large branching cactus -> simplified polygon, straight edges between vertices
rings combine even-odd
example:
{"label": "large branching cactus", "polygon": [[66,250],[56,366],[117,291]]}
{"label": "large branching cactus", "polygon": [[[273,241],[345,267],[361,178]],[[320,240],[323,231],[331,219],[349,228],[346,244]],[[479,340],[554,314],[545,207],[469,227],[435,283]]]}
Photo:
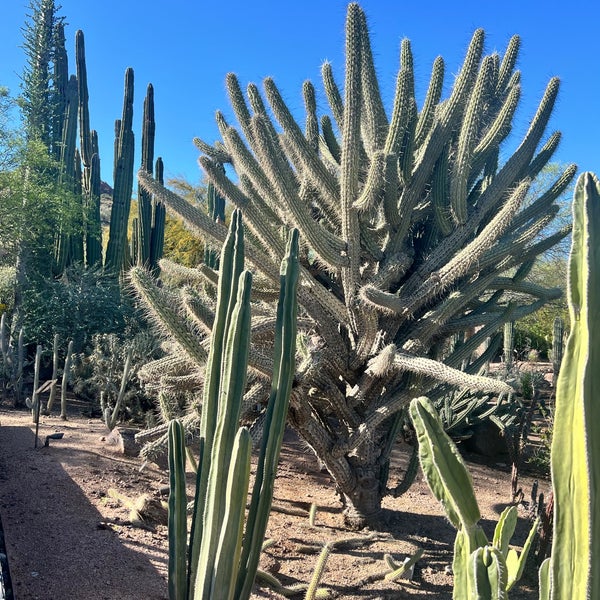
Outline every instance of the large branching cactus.
{"label": "large branching cactus", "polygon": [[[205,176],[228,201],[243,211],[249,231],[245,256],[256,273],[255,295],[276,296],[279,263],[284,254],[283,231],[298,227],[302,246],[298,300],[308,326],[301,328],[306,356],[298,370],[290,408],[290,421],[329,469],[346,501],[349,519],[357,523],[376,518],[387,490],[389,455],[411,398],[425,394],[434,399],[443,385],[495,394],[511,391],[504,383],[479,375],[488,355],[473,358],[475,349],[504,325],[536,310],[560,292],[529,285],[525,280],[537,256],[569,234],[567,229],[540,236],[558,211],[556,200],[574,176],[575,166],[568,167],[545,192],[532,200],[527,197],[531,182],[552,157],[561,134],[544,135],[560,87],[557,78],[550,81],[527,132],[512,155],[504,148],[520,96],[520,72],[515,70],[520,38],[512,38],[504,55],[484,55],[484,32],[476,30],[449,96],[442,99],[444,61],[436,58],[423,107],[417,108],[412,52],[408,40],[403,41],[392,113],[387,116],[379,89],[364,12],[354,3],[348,9],[346,28],[346,68],[343,86],[338,85],[329,62],[321,71],[330,112],[319,117],[314,85],[307,81],[302,89],[306,111],[305,124],[298,123],[271,77],[263,81],[264,97],[255,84],[248,84],[246,97],[235,74],[227,74],[226,85],[239,127],[231,126],[221,112],[216,113],[222,140],[212,145],[195,139]],[[212,244],[223,244],[227,229],[167,190],[141,170],[138,181]],[[449,345],[457,332],[476,332],[457,345]],[[235,183],[220,166],[231,165],[237,174]],[[197,272],[215,279],[205,265]]]}

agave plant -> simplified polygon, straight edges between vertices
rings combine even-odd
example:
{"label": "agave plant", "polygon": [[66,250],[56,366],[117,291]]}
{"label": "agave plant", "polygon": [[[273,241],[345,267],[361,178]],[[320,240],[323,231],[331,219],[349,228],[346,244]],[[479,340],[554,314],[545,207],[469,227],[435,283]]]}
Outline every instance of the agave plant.
{"label": "agave plant", "polygon": [[[323,64],[322,75],[330,113],[318,117],[315,87],[307,80],[302,89],[306,111],[304,126],[296,121],[271,77],[263,81],[264,94],[251,82],[245,95],[235,74],[227,74],[226,85],[239,127],[231,126],[221,112],[216,113],[222,140],[212,145],[195,139],[205,176],[228,201],[242,210],[249,231],[245,255],[255,273],[255,301],[276,297],[287,230],[295,227],[301,232],[301,270],[298,298],[303,322],[299,327],[304,355],[298,365],[288,420],[331,472],[346,503],[348,520],[357,525],[377,518],[388,487],[390,453],[411,399],[426,394],[435,397],[440,384],[492,394],[510,393],[508,384],[478,374],[488,357],[473,358],[473,351],[507,322],[522,318],[561,292],[530,285],[525,279],[538,256],[569,233],[567,228],[539,237],[558,211],[556,200],[575,175],[575,166],[568,167],[541,196],[524,202],[532,181],[553,156],[561,134],[544,135],[560,85],[556,78],[550,81],[525,136],[511,156],[504,148],[520,93],[520,72],[515,70],[520,38],[512,37],[504,55],[484,55],[484,32],[476,30],[449,96],[442,99],[444,61],[436,58],[423,106],[417,107],[410,41],[403,40],[392,114],[386,115],[376,76],[365,15],[354,2],[348,8],[346,28],[346,67],[343,87],[338,86],[330,63]],[[212,244],[223,244],[226,228],[160,185],[145,172],[139,172],[139,182]],[[275,310],[265,304],[255,317],[254,336],[266,335]],[[249,361],[259,382],[267,371],[268,347],[255,346],[256,356]],[[217,274],[204,265],[188,274],[215,283]],[[210,297],[196,284],[194,301],[209,306]],[[470,332],[457,344],[450,344],[458,332]],[[201,363],[201,355],[185,360]]]}

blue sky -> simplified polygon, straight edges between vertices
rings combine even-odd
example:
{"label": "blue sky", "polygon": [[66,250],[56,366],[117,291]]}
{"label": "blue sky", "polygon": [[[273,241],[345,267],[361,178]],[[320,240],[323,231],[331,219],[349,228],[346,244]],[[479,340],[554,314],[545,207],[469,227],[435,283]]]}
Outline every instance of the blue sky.
{"label": "blue sky", "polygon": [[[273,76],[291,108],[302,118],[301,84],[305,79],[320,82],[320,67],[324,60],[331,61],[339,83],[343,81],[344,22],[347,2],[340,0],[311,0],[276,2],[266,0],[214,2],[183,0],[161,2],[130,0],[62,0],[60,14],[65,16],[68,24],[66,31],[70,70],[74,73],[74,39],[77,28],[85,31],[91,126],[99,132],[103,179],[111,183],[114,120],[121,115],[124,70],[131,65],[135,72],[136,91],[134,132],[141,138],[140,120],[146,85],[151,81],[155,90],[156,126],[156,154],[164,158],[167,176],[183,176],[195,183],[202,177],[196,163],[198,154],[191,140],[195,135],[211,143],[218,137],[213,115],[218,108],[233,120],[224,87],[225,73],[234,71],[244,87],[249,81],[260,83],[265,76]],[[576,162],[581,170],[600,172],[600,18],[600,8],[595,0],[572,0],[568,3],[516,1],[493,2],[430,0],[425,4],[387,0],[363,0],[372,36],[373,49],[385,100],[391,105],[401,40],[406,37],[411,40],[415,64],[418,99],[424,96],[433,60],[440,54],[446,61],[446,89],[460,66],[473,31],[481,26],[486,32],[486,50],[503,52],[512,33],[522,36],[522,49],[518,65],[522,72],[522,101],[514,123],[517,135],[524,134],[549,78],[556,75],[562,79],[561,95],[548,131],[561,130],[564,138],[555,158],[562,163]],[[0,25],[0,83],[18,94],[24,59],[21,30],[26,18],[28,0],[5,0]],[[322,93],[317,100],[322,113],[327,105]]]}

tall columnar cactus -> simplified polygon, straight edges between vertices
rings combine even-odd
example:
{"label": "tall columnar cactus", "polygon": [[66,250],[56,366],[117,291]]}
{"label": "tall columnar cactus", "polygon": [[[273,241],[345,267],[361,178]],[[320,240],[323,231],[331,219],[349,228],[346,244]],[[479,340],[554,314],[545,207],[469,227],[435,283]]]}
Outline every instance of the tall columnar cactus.
{"label": "tall columnar cactus", "polygon": [[[207,186],[207,211],[209,216],[216,222],[225,223],[225,198],[219,194],[212,182],[209,182]],[[218,269],[218,253],[206,242],[204,250],[204,261],[207,266],[213,269]]]}
{"label": "tall columnar cactus", "polygon": [[105,260],[105,266],[108,270],[118,274],[124,265],[124,260],[127,241],[127,231],[133,185],[134,137],[132,128],[134,84],[134,74],[132,68],[127,68],[125,75],[125,85],[122,117],[115,125],[115,135],[114,179],[113,200],[109,231],[109,236]]}
{"label": "tall columnar cactus", "polygon": [[236,211],[222,252],[218,299],[208,358],[201,426],[200,453],[192,526],[187,561],[186,556],[187,531],[186,527],[185,454],[183,426],[174,420],[169,427],[170,498],[169,503],[169,592],[171,600],[233,598],[242,600],[249,597],[257,568],[271,505],[274,479],[287,416],[288,405],[295,368],[298,255],[298,231],[291,233],[281,271],[281,286],[275,326],[275,349],[271,391],[248,516],[244,518],[250,474],[251,438],[247,428],[239,428],[239,419],[245,388],[251,329],[250,273],[243,270],[243,233],[240,213]]}
{"label": "tall columnar cactus", "polygon": [[564,324],[563,319],[559,316],[554,318],[553,326],[552,349],[552,355],[553,371],[554,383],[557,380],[563,357],[564,345]]}
{"label": "tall columnar cactus", "polygon": [[457,528],[452,569],[454,574],[453,599],[458,600],[470,600],[474,598],[485,600],[507,598],[507,593],[521,577],[537,528],[537,521],[533,526],[520,554],[508,546],[517,524],[517,508],[513,505],[504,510],[496,526],[492,543],[488,541],[479,523],[480,515],[470,475],[456,446],[444,431],[440,418],[430,401],[426,398],[418,398],[411,401],[410,415],[417,434],[421,467],[432,492],[442,505],[449,520]]}
{"label": "tall columnar cactus", "polygon": [[[239,128],[232,126],[221,112],[216,117],[222,140],[213,146],[196,139],[207,180],[233,205],[243,209],[249,232],[245,255],[257,273],[253,293],[265,297],[276,295],[278,264],[285,251],[281,232],[297,227],[302,238],[299,302],[306,317],[306,358],[300,367],[290,409],[290,422],[325,463],[346,500],[349,518],[359,523],[379,516],[382,497],[386,494],[389,457],[398,429],[398,417],[412,398],[425,393],[434,400],[450,385],[496,394],[509,389],[503,383],[476,376],[481,365],[472,352],[507,321],[517,321],[561,293],[531,285],[524,279],[538,255],[568,234],[568,227],[544,238],[540,234],[558,212],[556,200],[573,178],[576,168],[570,165],[545,192],[525,205],[530,183],[551,158],[561,134],[544,135],[558,92],[558,79],[551,79],[528,130],[512,157],[503,148],[520,95],[520,74],[515,68],[520,39],[512,38],[505,54],[484,56],[484,32],[476,31],[448,98],[442,99],[444,62],[436,58],[424,104],[418,107],[410,42],[402,41],[399,71],[391,115],[386,114],[373,62],[365,14],[355,2],[347,8],[346,71],[343,85],[338,85],[329,62],[321,70],[330,113],[318,118],[314,86],[308,81],[303,86],[307,125],[297,123],[272,78],[264,80],[264,98],[255,84],[248,85],[246,97],[235,74],[227,75],[226,84]],[[139,183],[187,221],[191,229],[202,231],[209,244],[223,244],[226,228],[139,171]],[[446,352],[455,333],[469,330],[478,332]],[[235,183],[220,168],[227,163],[237,174]],[[214,282],[215,273],[204,265],[199,274]],[[210,297],[196,299],[210,306]]]}
{"label": "tall columnar cactus", "polygon": [[[139,186],[138,193],[138,215],[134,227],[134,233],[137,237],[137,244],[136,251],[132,258],[139,265],[145,266],[151,270],[156,271],[158,261],[162,254],[165,221],[164,216],[164,206],[160,203],[153,200],[152,195]],[[154,94],[153,87],[150,83],[147,88],[147,93],[144,101],[142,137],[142,158],[141,169],[152,175],[154,156],[155,122],[154,117]],[[162,170],[162,161],[159,157],[156,168]],[[162,179],[162,175],[156,174],[156,179]]]}
{"label": "tall columnar cactus", "polygon": [[593,173],[583,173],[576,183],[573,205],[573,233],[568,276],[568,295],[570,330],[557,383],[555,416],[551,454],[551,466],[554,500],[554,525],[552,555],[542,570],[543,591],[551,590],[551,598],[558,600],[581,600],[600,597],[600,578],[598,568],[598,558],[600,550],[600,410],[598,379],[600,368],[600,283],[600,181]]}

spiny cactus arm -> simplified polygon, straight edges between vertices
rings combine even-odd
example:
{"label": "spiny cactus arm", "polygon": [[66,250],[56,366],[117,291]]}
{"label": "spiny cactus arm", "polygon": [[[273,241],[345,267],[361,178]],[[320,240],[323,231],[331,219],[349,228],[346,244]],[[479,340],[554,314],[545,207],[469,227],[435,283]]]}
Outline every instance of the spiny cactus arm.
{"label": "spiny cactus arm", "polygon": [[387,156],[382,150],[376,150],[372,155],[367,178],[360,194],[353,204],[354,208],[360,211],[371,215],[377,208],[383,198],[383,190],[385,189],[386,179]]}
{"label": "spiny cactus arm", "polygon": [[[543,135],[549,119],[552,113],[559,90],[559,78],[553,78],[548,84],[537,111],[523,140],[517,149],[496,175],[480,197],[479,201],[484,209],[480,213],[482,220],[488,211],[495,212],[498,202],[502,201],[501,197],[505,190],[521,179],[535,177],[536,173],[531,172],[531,162],[537,147]],[[540,169],[547,163],[541,162]]]}
{"label": "spiny cactus arm", "polygon": [[409,340],[401,338],[396,342],[407,352],[414,352],[418,349],[426,348],[433,337],[440,334],[440,329],[451,319],[457,315],[461,315],[467,305],[482,294],[496,277],[496,273],[492,272],[486,275],[482,274],[472,283],[467,286],[460,286],[456,291],[452,292],[433,309],[424,314],[411,330]]}
{"label": "spiny cactus arm", "polygon": [[[468,49],[463,66],[454,84],[451,95],[440,107],[437,113],[429,135],[415,155],[415,163],[410,183],[403,191],[398,203],[398,209],[401,215],[406,215],[410,214],[421,197],[422,191],[439,156],[448,140],[455,122],[460,115],[478,68],[483,48],[484,35],[482,30],[477,30],[474,34]],[[410,219],[403,219],[403,225],[396,234],[397,239],[404,240],[410,224]]]}
{"label": "spiny cactus arm", "polygon": [[433,379],[438,382],[442,382],[462,388],[468,388],[473,390],[500,393],[509,393],[513,391],[511,387],[503,381],[491,378],[470,375],[434,360],[412,355],[396,350],[390,363],[387,357],[389,353],[386,346],[381,355],[386,357],[383,363],[376,357],[369,362],[368,369],[374,375],[384,375],[391,369],[398,372],[407,371]]}
{"label": "spiny cactus arm", "polygon": [[332,65],[327,61],[323,63],[322,68],[321,69],[325,92],[335,121],[337,126],[340,131],[342,130],[344,109],[343,100],[338,86],[334,79]]}
{"label": "spiny cactus arm", "polygon": [[600,478],[600,437],[597,430],[600,419],[597,387],[598,367],[598,340],[600,336],[600,284],[598,264],[600,241],[600,182],[596,175],[588,172],[581,175],[576,184],[573,202],[573,236],[569,261],[568,294],[569,312],[571,327],[557,383],[555,421],[551,457],[551,468],[555,503],[554,512],[554,527],[551,566],[552,594],[554,598],[570,598],[579,599],[600,597],[600,579],[596,576],[592,566],[599,552],[600,528],[599,484]]}
{"label": "spiny cactus arm", "polygon": [[251,114],[247,105],[237,77],[234,73],[228,73],[226,76],[226,87],[231,105],[237,120],[241,127],[245,137],[250,144],[252,143],[252,131],[250,127]]}
{"label": "spiny cactus arm", "polygon": [[517,60],[521,41],[519,35],[513,35],[509,41],[507,48],[500,65],[496,87],[496,92],[501,92],[510,87],[510,82]]}
{"label": "spiny cactus arm", "polygon": [[476,264],[480,257],[492,247],[496,241],[506,230],[524,198],[528,188],[528,182],[523,182],[513,193],[502,209],[478,235],[475,239],[456,255],[451,255],[447,237],[433,252],[428,261],[437,264],[437,255],[452,256],[447,264],[437,271],[432,272],[424,282],[414,289],[419,279],[419,272],[415,273],[405,284],[398,295],[382,291],[369,285],[364,287],[361,291],[362,298],[380,310],[396,314],[411,315],[420,307],[429,302],[432,298],[468,272],[471,265]]}
{"label": "spiny cactus arm", "polygon": [[[274,224],[281,220],[281,214],[279,210],[279,203],[268,178],[264,171],[254,156],[247,148],[237,131],[230,127],[224,132],[224,140],[232,155],[236,171],[240,177],[246,176],[257,193],[252,199],[254,206],[246,213],[250,214],[254,211],[259,211],[258,215],[252,215],[257,219],[266,220],[267,224]],[[276,247],[284,245],[279,242]]]}
{"label": "spiny cactus arm", "polygon": [[300,230],[304,239],[311,247],[322,262],[336,269],[347,263],[347,259],[341,253],[346,247],[345,240],[340,238],[313,219],[308,208],[299,196],[293,173],[289,164],[281,158],[273,144],[264,120],[259,117],[254,117],[252,123],[256,138],[257,150],[279,200],[288,210],[294,226]]}
{"label": "spiny cactus arm", "polygon": [[429,84],[423,106],[420,112],[416,127],[415,136],[415,144],[416,148],[420,147],[427,137],[429,133],[434,120],[436,108],[440,100],[442,92],[445,67],[442,57],[438,56],[434,61]]}
{"label": "spiny cactus arm", "polygon": [[368,33],[361,30],[361,10],[356,2],[348,6],[346,25],[346,61],[344,111],[343,115],[340,184],[340,200],[342,227],[341,234],[347,245],[346,252],[347,262],[341,271],[346,307],[352,312],[360,280],[359,268],[360,264],[360,235],[358,214],[353,204],[359,193],[360,155],[361,87],[361,37]]}
{"label": "spiny cactus arm", "polygon": [[[498,213],[470,244],[451,258],[443,267],[432,273],[426,281],[413,293],[408,296],[402,288],[398,300],[404,314],[408,315],[412,314],[437,294],[460,278],[468,273],[471,266],[477,262],[494,244],[509,227],[512,219],[524,200],[529,187],[529,181],[524,181],[515,190]],[[409,279],[406,286],[409,290],[412,283]]]}
{"label": "spiny cactus arm", "polygon": [[318,153],[319,143],[319,121],[317,115],[317,111],[316,96],[314,86],[310,81],[306,80],[303,84],[302,90],[304,101],[306,114],[305,123],[305,130],[304,134],[310,148],[316,153]]}
{"label": "spiny cactus arm", "polygon": [[[202,235],[210,237],[212,242],[220,246],[225,241],[227,234],[227,228],[222,224],[214,221],[202,211],[192,206],[187,202],[160,184],[150,176],[142,171],[138,171],[138,178],[141,184],[162,201],[177,214],[183,218],[187,225]],[[276,280],[277,269],[271,260],[265,254],[250,243],[246,243],[246,257],[270,279]]]}
{"label": "spiny cactus arm", "polygon": [[458,138],[457,149],[450,178],[450,201],[455,221],[459,224],[464,224],[467,219],[468,213],[467,198],[469,177],[473,160],[473,151],[477,142],[477,136],[485,105],[488,100],[488,90],[493,71],[493,56],[485,56],[474,84],[474,87],[467,104],[465,114]]}
{"label": "spiny cactus arm", "polygon": [[572,164],[568,166],[556,180],[539,198],[519,212],[513,222],[513,226],[515,229],[520,227],[526,223],[538,219],[540,215],[546,213],[554,201],[558,199],[566,190],[577,173],[577,165]]}
{"label": "spiny cactus arm", "polygon": [[383,147],[388,126],[388,121],[381,96],[369,39],[365,14],[361,11],[359,15],[361,28],[364,33],[361,37],[361,88],[363,92],[362,131],[362,136],[366,146],[367,153],[371,155],[374,151]]}
{"label": "spiny cactus arm", "polygon": [[531,162],[525,176],[533,180],[549,162],[558,147],[562,137],[561,131],[554,131],[548,138],[546,142]]}
{"label": "spiny cactus arm", "polygon": [[401,66],[397,77],[394,104],[392,111],[392,117],[384,146],[384,150],[387,154],[392,153],[400,156],[402,142],[406,133],[410,117],[411,104],[414,99],[414,77],[412,53],[409,40],[405,38],[401,43]]}
{"label": "spiny cactus arm", "polygon": [[187,315],[199,329],[203,331],[208,336],[210,335],[214,321],[214,312],[207,304],[206,299],[200,296],[196,288],[189,286],[184,286],[181,290],[181,297],[182,305]]}
{"label": "spiny cactus arm", "polygon": [[232,162],[232,158],[231,157],[222,144],[215,143],[214,147],[197,137],[193,137],[193,143],[200,152],[216,163],[221,164],[228,164]]}
{"label": "spiny cactus arm", "polygon": [[134,267],[129,272],[129,279],[132,285],[147,306],[159,327],[167,329],[167,333],[173,336],[179,345],[193,362],[203,364],[207,358],[207,354],[200,341],[197,332],[193,330],[177,308],[177,300],[163,289],[157,286],[154,279],[147,271],[140,267]]}
{"label": "spiny cactus arm", "polygon": [[328,115],[323,115],[321,118],[321,134],[319,148],[321,158],[329,163],[330,168],[337,169],[339,166],[341,159],[341,151],[339,144],[332,126],[331,120]]}
{"label": "spiny cactus arm", "polygon": [[547,288],[529,281],[523,281],[515,282],[511,277],[497,277],[490,283],[489,288],[493,290],[502,290],[524,294],[546,300],[547,301],[558,298],[562,295],[560,288]]}
{"label": "spiny cactus arm", "polygon": [[168,450],[170,489],[168,504],[169,554],[168,571],[169,599],[176,600],[187,598],[187,518],[186,509],[187,503],[185,469],[186,458],[183,425],[177,420],[170,422],[168,429]]}
{"label": "spiny cactus arm", "polygon": [[510,91],[507,97],[492,123],[484,135],[477,143],[473,150],[473,154],[471,162],[471,172],[470,177],[479,173],[490,157],[498,148],[501,142],[507,137],[511,130],[512,121],[520,99],[521,89],[519,86],[514,86]]}

